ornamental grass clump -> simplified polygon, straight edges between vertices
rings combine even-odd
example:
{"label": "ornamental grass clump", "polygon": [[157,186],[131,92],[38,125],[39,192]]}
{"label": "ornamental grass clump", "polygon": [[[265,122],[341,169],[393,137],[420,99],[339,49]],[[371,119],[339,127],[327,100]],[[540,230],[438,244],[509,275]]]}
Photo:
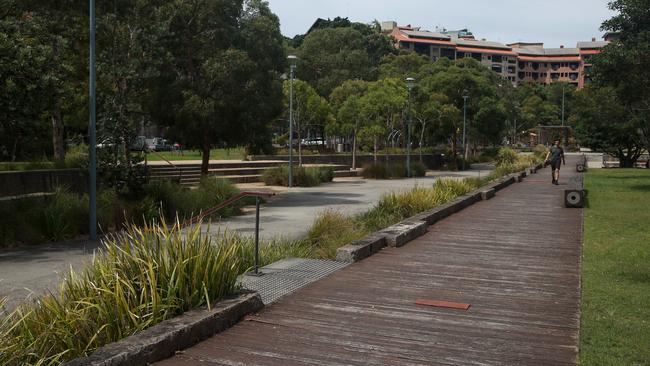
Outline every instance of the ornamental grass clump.
{"label": "ornamental grass clump", "polygon": [[373,208],[357,217],[357,219],[366,231],[370,232],[379,230],[396,223],[409,217],[433,208],[450,201],[475,189],[474,185],[464,180],[460,180],[449,178],[445,178],[436,180],[432,187],[417,187],[401,192],[393,192],[383,195],[379,202]]}
{"label": "ornamental grass clump", "polygon": [[91,264],[81,273],[71,272],[60,285],[57,293],[46,295],[33,302],[22,305],[9,314],[0,318],[0,365],[34,364],[52,365],[89,354],[97,348],[130,335],[194,308],[211,305],[214,301],[235,290],[237,276],[245,270],[247,261],[241,257],[245,243],[227,234],[215,237],[201,233],[200,226],[181,231],[178,226],[169,227],[163,222],[159,225],[146,225],[141,228],[130,227],[124,235],[107,240],[104,249],[95,256]]}

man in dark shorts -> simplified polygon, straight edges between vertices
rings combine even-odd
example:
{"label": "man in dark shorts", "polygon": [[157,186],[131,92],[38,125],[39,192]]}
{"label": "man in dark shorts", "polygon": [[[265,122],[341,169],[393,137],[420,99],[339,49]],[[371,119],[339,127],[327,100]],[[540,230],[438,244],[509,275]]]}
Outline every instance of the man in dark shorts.
{"label": "man in dark shorts", "polygon": [[565,163],[563,164],[566,165],[564,154],[562,147],[560,147],[560,139],[555,140],[554,144],[549,150],[546,156],[545,161],[551,165],[552,173],[552,184],[558,185],[560,170],[561,163]]}

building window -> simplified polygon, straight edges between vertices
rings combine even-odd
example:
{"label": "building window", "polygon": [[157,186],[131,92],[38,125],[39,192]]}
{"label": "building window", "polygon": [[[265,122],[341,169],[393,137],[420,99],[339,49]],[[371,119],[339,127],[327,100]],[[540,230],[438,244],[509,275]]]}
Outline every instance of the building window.
{"label": "building window", "polygon": [[551,66],[552,70],[556,71],[560,68],[560,64],[558,63],[552,63]]}
{"label": "building window", "polygon": [[579,63],[570,63],[570,65],[569,65],[572,71],[573,69],[574,71],[578,69],[579,65]]}
{"label": "building window", "polygon": [[524,62],[519,62],[519,65],[518,65],[520,69],[524,69],[526,67],[526,63]]}
{"label": "building window", "polygon": [[428,44],[419,43],[415,43],[414,51],[419,54],[429,56],[430,54],[430,45]]}
{"label": "building window", "polygon": [[451,48],[441,48],[441,57],[446,57],[450,59],[450,60],[454,60],[456,58],[456,54],[455,49]]}
{"label": "building window", "polygon": [[480,53],[473,53],[472,52],[471,57],[480,62],[482,61],[482,54]]}
{"label": "building window", "polygon": [[575,81],[578,79],[579,75],[578,73],[571,73],[569,76],[570,80]]}
{"label": "building window", "polygon": [[536,63],[532,63],[532,66],[533,70],[538,70],[539,68],[539,64],[535,62]]}
{"label": "building window", "polygon": [[492,62],[497,63],[502,63],[503,61],[503,56],[499,55],[492,55]]}
{"label": "building window", "polygon": [[512,73],[511,74],[516,72],[516,70],[515,66],[508,66],[508,73]]}
{"label": "building window", "polygon": [[524,79],[525,77],[525,72],[519,72],[518,74],[518,78],[520,79]]}
{"label": "building window", "polygon": [[493,66],[492,64],[492,71],[499,73],[502,73],[503,69],[501,65],[494,64]]}

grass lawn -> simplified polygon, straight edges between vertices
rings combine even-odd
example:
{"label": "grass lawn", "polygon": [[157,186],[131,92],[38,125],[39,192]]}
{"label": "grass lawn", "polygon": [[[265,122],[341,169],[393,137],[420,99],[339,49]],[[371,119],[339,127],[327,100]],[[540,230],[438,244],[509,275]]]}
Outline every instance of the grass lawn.
{"label": "grass lawn", "polygon": [[586,187],[589,193],[588,200],[589,206],[584,212],[584,248],[582,270],[582,311],[580,345],[580,365],[650,365],[650,171],[634,169],[591,170],[586,176]]}
{"label": "grass lawn", "polygon": [[[201,160],[202,158],[199,150],[184,150],[182,155],[177,152],[167,152],[149,153],[147,157],[149,161],[158,161],[163,160],[162,157],[170,161],[187,160]],[[245,156],[245,148],[241,147],[236,148],[224,149],[215,149],[211,150],[210,157],[211,160],[244,160]]]}

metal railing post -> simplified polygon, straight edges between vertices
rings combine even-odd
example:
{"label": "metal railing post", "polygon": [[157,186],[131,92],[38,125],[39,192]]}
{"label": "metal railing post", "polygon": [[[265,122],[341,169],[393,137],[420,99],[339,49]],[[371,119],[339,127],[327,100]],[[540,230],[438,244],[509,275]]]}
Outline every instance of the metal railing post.
{"label": "metal railing post", "polygon": [[259,275],[259,229],[260,197],[256,195],[256,207],[255,230],[255,264],[254,273],[255,275]]}

